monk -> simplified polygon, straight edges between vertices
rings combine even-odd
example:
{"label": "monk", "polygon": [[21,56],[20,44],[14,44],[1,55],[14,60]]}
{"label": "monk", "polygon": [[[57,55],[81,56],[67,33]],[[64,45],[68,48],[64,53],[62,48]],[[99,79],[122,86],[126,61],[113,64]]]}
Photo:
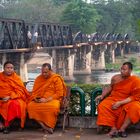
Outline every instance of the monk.
{"label": "monk", "polygon": [[54,133],[53,132],[53,130],[56,124],[58,113],[59,115],[60,108],[60,104],[62,100],[62,99],[66,94],[66,87],[64,82],[61,76],[57,74],[56,74],[52,71],[51,66],[49,63],[44,63],[42,66],[42,70],[40,75],[36,78],[33,88],[32,94],[28,104],[28,110],[29,118],[35,120],[40,124],[44,131],[50,134]]}
{"label": "monk", "polygon": [[[13,120],[16,118],[22,119],[21,120],[21,129],[22,127],[23,129],[26,116],[26,100],[29,96],[29,94],[24,86],[24,85],[20,78],[14,71],[14,65],[12,62],[8,61],[4,63],[4,71],[2,72],[0,72],[0,114],[4,120],[4,128],[3,133],[5,134],[9,133],[9,129],[8,129],[11,122]],[[2,121],[0,124],[0,125],[2,129]]]}
{"label": "monk", "polygon": [[112,77],[110,86],[103,90],[102,94],[95,99],[96,101],[100,99],[101,101],[98,106],[98,115],[97,119],[98,131],[101,125],[102,126],[107,126],[111,128],[110,132],[107,134],[111,137],[119,137],[117,136],[123,137],[127,137],[126,129],[131,123],[135,124],[136,123],[140,120],[140,80],[139,78],[135,76],[131,76],[132,68],[133,70],[133,65],[129,62],[125,62],[122,66],[120,71],[121,73],[116,75]]}

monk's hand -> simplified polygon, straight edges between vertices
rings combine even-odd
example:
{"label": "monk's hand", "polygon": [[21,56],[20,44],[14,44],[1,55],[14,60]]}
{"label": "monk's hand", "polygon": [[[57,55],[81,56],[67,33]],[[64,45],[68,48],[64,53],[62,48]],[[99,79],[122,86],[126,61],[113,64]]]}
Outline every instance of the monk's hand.
{"label": "monk's hand", "polygon": [[97,96],[95,99],[95,103],[98,104],[99,104],[100,101],[103,100],[103,96],[101,95]]}
{"label": "monk's hand", "polygon": [[49,98],[41,98],[40,101],[41,103],[45,103],[51,101],[52,99],[52,97],[47,97]]}
{"label": "monk's hand", "polygon": [[40,98],[40,102],[43,103],[44,103],[48,102],[47,98]]}
{"label": "monk's hand", "polygon": [[117,109],[121,106],[121,102],[119,101],[118,101],[112,105],[112,109]]}
{"label": "monk's hand", "polygon": [[40,99],[42,99],[40,97],[36,97],[34,100],[35,102],[40,103]]}
{"label": "monk's hand", "polygon": [[3,102],[8,102],[6,101],[10,100],[10,96],[7,96],[2,99]]}

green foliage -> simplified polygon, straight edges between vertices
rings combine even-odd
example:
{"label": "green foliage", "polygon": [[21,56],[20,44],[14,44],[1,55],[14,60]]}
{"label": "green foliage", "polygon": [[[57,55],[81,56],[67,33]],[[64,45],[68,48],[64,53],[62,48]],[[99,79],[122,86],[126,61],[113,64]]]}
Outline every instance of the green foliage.
{"label": "green foliage", "polygon": [[138,60],[134,57],[130,57],[132,58],[129,58],[129,61],[134,65],[136,65],[137,61]]}
{"label": "green foliage", "polygon": [[53,0],[51,1],[55,4],[53,5],[57,5],[56,6],[65,4],[69,2],[71,2],[71,0]]}
{"label": "green foliage", "polygon": [[118,32],[123,34],[127,33],[132,34],[132,14],[129,10],[129,5],[121,1],[117,1],[111,0],[112,1],[108,1],[108,3],[102,3],[96,4],[96,8],[99,14],[103,17],[101,21],[98,24],[97,32],[98,31],[102,33],[109,33],[107,32],[114,33],[118,33]]}
{"label": "green foliage", "polygon": [[140,5],[140,1],[138,0],[92,0],[90,1],[94,3],[87,3],[81,0],[17,0],[12,0],[3,4],[1,0],[0,2],[4,7],[0,6],[0,17],[4,17],[17,19],[22,19],[28,22],[39,22],[43,21],[44,22],[67,23],[71,24],[74,30],[74,32],[76,32],[80,30],[84,32],[85,33],[89,33],[98,32],[102,34],[110,32],[111,33],[121,33],[123,34],[128,33],[132,38],[136,39],[140,39],[140,11],[139,9]]}
{"label": "green foliage", "polygon": [[98,84],[83,84],[71,83],[72,84],[67,84],[68,86],[73,87],[80,87],[84,92],[89,93],[90,92],[97,87],[100,87],[104,85]]}
{"label": "green foliage", "polygon": [[106,64],[106,69],[113,70],[119,70],[120,66],[120,64],[107,63]]}
{"label": "green foliage", "polygon": [[68,4],[66,8],[63,12],[62,19],[61,17],[62,21],[63,21],[72,25],[73,28],[76,32],[80,30],[84,32],[85,33],[92,33],[96,31],[96,24],[98,19],[99,21],[100,17],[96,11],[96,10],[93,5],[88,4],[84,2],[81,0],[73,0],[72,2]]}
{"label": "green foliage", "polygon": [[[99,87],[103,87],[105,85],[95,84],[78,84],[72,83],[74,84],[70,84],[67,86],[75,87],[79,87],[84,91],[85,95],[85,111],[86,115],[90,115],[90,110],[91,106],[90,108],[91,100],[91,93],[95,88]],[[69,111],[70,115],[76,116],[80,116],[81,114],[80,99],[80,97],[78,93],[76,92],[73,94],[72,95],[70,101],[70,106]]]}
{"label": "green foliage", "polygon": [[16,3],[13,3],[9,5],[8,4],[5,10],[4,15],[4,16],[8,18],[21,19],[25,20],[27,22],[56,22],[60,22],[60,16],[65,6],[66,5],[61,5],[61,9],[60,6],[55,6],[52,2],[48,0],[49,1],[43,0],[22,0],[21,2],[14,4]]}

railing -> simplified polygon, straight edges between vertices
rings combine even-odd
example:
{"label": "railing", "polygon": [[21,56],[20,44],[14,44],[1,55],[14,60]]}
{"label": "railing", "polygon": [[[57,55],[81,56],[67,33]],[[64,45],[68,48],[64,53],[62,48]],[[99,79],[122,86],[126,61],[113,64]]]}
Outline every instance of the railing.
{"label": "railing", "polygon": [[[95,98],[102,93],[102,88],[99,87],[94,89],[94,90],[89,93],[85,93],[80,87],[73,87],[71,88],[71,92],[72,96],[71,94],[72,100],[70,101],[74,103],[70,105],[72,106],[70,107],[74,110],[71,111],[72,116],[73,115],[87,116],[86,112],[85,114],[87,106],[85,104],[85,95],[87,94],[91,97],[89,98],[90,100],[90,107],[87,108],[90,109],[90,113],[89,116],[96,116],[97,114],[97,108],[96,108],[97,106],[95,102]],[[78,106],[79,104],[80,106],[80,107]],[[80,104],[79,102],[80,100]],[[75,96],[76,95],[78,96]]]}

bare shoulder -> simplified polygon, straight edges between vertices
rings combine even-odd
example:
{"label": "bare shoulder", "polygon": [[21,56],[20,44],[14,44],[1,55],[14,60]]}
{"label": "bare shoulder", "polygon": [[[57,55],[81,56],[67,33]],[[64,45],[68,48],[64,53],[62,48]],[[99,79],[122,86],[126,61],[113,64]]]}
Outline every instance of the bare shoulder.
{"label": "bare shoulder", "polygon": [[121,81],[122,79],[121,74],[118,74],[114,75],[111,79],[111,85],[112,85]]}

